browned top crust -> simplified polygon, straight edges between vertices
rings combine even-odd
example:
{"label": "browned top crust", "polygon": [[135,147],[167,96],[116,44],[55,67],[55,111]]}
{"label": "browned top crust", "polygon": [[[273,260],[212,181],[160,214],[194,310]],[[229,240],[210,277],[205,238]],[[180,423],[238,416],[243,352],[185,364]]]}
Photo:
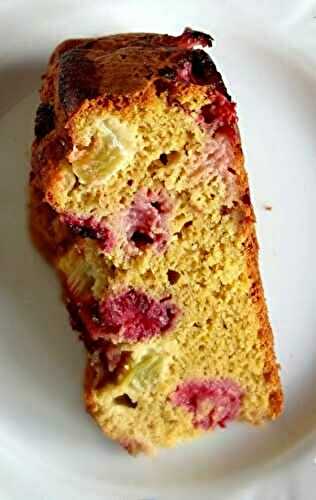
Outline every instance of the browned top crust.
{"label": "browned top crust", "polygon": [[217,90],[227,96],[227,91],[220,76],[210,56],[201,49],[195,49],[196,46],[212,46],[212,36],[188,28],[179,36],[175,36],[145,33],[136,33],[116,35],[92,39],[67,40],[56,48],[50,59],[48,69],[43,78],[43,83],[40,95],[43,103],[38,110],[35,133],[39,140],[50,131],[50,126],[63,127],[67,121],[79,108],[86,99],[123,97],[130,98],[135,94],[144,92],[155,81],[166,84],[180,80],[201,85],[207,85],[212,90]]}

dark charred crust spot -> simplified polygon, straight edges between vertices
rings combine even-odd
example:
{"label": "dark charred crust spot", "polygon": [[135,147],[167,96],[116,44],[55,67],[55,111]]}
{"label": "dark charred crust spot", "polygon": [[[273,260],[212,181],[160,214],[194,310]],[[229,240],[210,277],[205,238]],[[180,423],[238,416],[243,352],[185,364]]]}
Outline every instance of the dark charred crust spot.
{"label": "dark charred crust spot", "polygon": [[94,39],[91,40],[83,44],[81,47],[82,48],[86,49],[90,49],[94,47],[96,40]]}
{"label": "dark charred crust spot", "polygon": [[243,203],[247,205],[251,205],[251,201],[250,197],[249,192],[246,192],[245,194],[241,196],[241,199]]}
{"label": "dark charred crust spot", "polygon": [[176,70],[170,67],[163,67],[165,68],[160,68],[158,71],[159,76],[172,80],[173,80],[176,78],[177,74]]}
{"label": "dark charred crust spot", "polygon": [[189,59],[192,65],[192,73],[193,77],[197,84],[204,85],[211,85],[224,95],[229,98],[226,87],[223,82],[220,74],[217,70],[215,65],[210,56],[204,51],[200,49],[192,51],[189,55]]}
{"label": "dark charred crust spot", "polygon": [[74,112],[85,99],[92,99],[98,96],[100,78],[98,77],[96,64],[86,57],[87,51],[80,48],[69,51],[63,54],[60,60],[59,87],[59,99],[67,114]]}
{"label": "dark charred crust spot", "polygon": [[164,92],[169,91],[170,87],[170,83],[166,80],[162,79],[158,79],[154,81],[154,83],[156,90],[157,95],[159,96]]}
{"label": "dark charred crust spot", "polygon": [[41,139],[47,135],[50,131],[54,129],[55,123],[55,118],[54,111],[53,107],[49,104],[45,103],[41,103],[37,109],[35,121],[35,126],[34,131],[37,139]]}
{"label": "dark charred crust spot", "polygon": [[59,45],[57,47],[53,53],[52,54],[49,61],[50,64],[53,63],[56,58],[60,58],[62,54],[80,46],[82,46],[84,41],[88,41],[84,39],[68,39],[63,42]]}
{"label": "dark charred crust spot", "polygon": [[172,62],[176,65],[177,71],[177,78],[187,83],[192,83],[198,85],[208,85],[214,90],[216,90],[223,95],[230,101],[230,97],[224,84],[222,78],[210,56],[202,49],[197,49],[193,50],[184,50],[179,56],[179,53],[172,58]]}

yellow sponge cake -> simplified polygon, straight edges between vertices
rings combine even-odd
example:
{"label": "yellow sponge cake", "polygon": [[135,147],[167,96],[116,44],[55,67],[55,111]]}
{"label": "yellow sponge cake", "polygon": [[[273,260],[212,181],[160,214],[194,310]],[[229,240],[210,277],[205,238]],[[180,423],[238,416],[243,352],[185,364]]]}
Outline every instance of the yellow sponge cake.
{"label": "yellow sponge cake", "polygon": [[37,113],[30,185],[31,197],[31,226],[34,240],[59,272],[72,325],[87,348],[85,395],[87,409],[107,435],[120,443],[131,453],[151,453],[157,448],[170,446],[219,427],[225,427],[235,419],[257,424],[276,418],[282,410],[283,398],[273,347],[273,341],[258,268],[258,252],[253,213],[238,131],[236,109],[211,58],[201,47],[211,46],[212,37],[187,28],[181,36],[142,33],[117,35],[94,39],[66,41],[57,47],[50,60],[41,91],[41,103]]}

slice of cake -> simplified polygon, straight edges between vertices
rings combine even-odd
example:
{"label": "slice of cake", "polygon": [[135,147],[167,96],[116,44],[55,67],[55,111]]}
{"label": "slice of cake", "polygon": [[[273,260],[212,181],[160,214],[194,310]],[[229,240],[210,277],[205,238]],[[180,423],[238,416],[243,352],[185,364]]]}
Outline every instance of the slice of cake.
{"label": "slice of cake", "polygon": [[256,425],[275,418],[281,413],[283,398],[257,260],[258,250],[248,184],[244,167],[235,107],[211,58],[201,47],[211,45],[212,37],[187,28],[182,35],[126,34],[95,39],[66,41],[56,49],[50,60],[41,91],[41,103],[37,112],[31,174],[31,223],[34,240],[60,273],[72,327],[77,330],[87,349],[85,396],[87,408],[107,435],[118,441],[132,453],[153,451],[157,447],[169,446],[239,419]]}

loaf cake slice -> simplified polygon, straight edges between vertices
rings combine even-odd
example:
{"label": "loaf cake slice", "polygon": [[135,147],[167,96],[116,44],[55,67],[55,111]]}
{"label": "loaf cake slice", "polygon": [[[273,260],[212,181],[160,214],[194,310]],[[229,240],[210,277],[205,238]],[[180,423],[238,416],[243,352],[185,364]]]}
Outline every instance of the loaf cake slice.
{"label": "loaf cake slice", "polygon": [[244,167],[235,107],[211,58],[201,47],[211,46],[212,37],[187,28],[181,36],[150,34],[124,34],[95,39],[66,41],[57,47],[50,60],[41,91],[41,103],[37,111],[30,183],[31,201],[31,227],[34,240],[59,272],[72,325],[87,348],[85,395],[87,409],[107,435],[121,443],[130,453],[151,452],[158,448],[172,445],[238,419],[255,425],[276,418],[282,410],[283,398],[273,346],[273,341],[258,268],[258,249],[247,177]]}

